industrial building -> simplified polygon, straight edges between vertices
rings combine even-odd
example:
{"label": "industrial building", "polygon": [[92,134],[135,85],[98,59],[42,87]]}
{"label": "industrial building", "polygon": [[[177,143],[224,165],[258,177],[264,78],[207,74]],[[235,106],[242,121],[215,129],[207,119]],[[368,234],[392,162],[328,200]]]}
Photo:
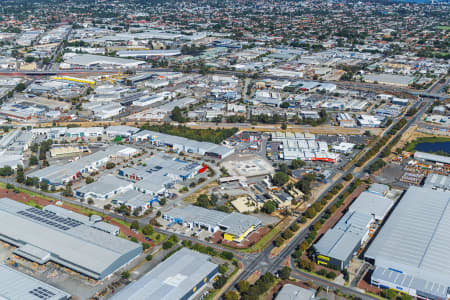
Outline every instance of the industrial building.
{"label": "industrial building", "polygon": [[383,196],[378,195],[370,192],[365,191],[359,195],[357,199],[351,204],[348,210],[351,211],[356,211],[368,214],[373,216],[375,220],[382,222],[381,221],[385,218],[389,211],[392,207],[394,203],[393,201]]}
{"label": "industrial building", "polygon": [[126,287],[110,299],[113,300],[134,299],[138,300],[145,299],[172,300],[177,299],[184,300],[190,299],[195,295],[210,281],[218,275],[218,265],[211,262],[208,255],[202,254],[186,248],[182,248],[141,278]]}
{"label": "industrial building", "polygon": [[356,211],[350,212],[350,211],[345,214],[335,226],[335,227],[329,230],[313,245],[317,263],[321,265],[337,267],[340,270],[347,268],[353,256],[367,239],[368,239],[371,225],[374,221],[373,217],[368,214]]}
{"label": "industrial building", "polygon": [[82,223],[88,226],[101,231],[114,235],[118,236],[120,233],[120,227],[116,226],[109,223],[103,222],[103,217],[96,215],[87,216],[76,213],[75,212],[56,205],[48,205],[43,208],[44,211],[53,213],[58,216],[71,219]]}
{"label": "industrial building", "polygon": [[[369,191],[365,191],[360,194],[349,207],[346,213],[332,229],[328,230],[318,242],[314,246],[316,253],[316,259],[318,264],[327,265],[331,265],[340,269],[345,269],[348,265],[353,256],[361,247],[373,234],[375,229],[372,225],[376,222],[381,223],[387,215],[392,207],[394,202],[383,195]],[[370,187],[378,191],[383,185],[374,184]]]}
{"label": "industrial building", "polygon": [[136,209],[141,209],[141,212],[143,212],[151,207],[155,202],[159,203],[158,198],[153,196],[154,195],[145,194],[133,189],[126,192],[118,195],[114,197],[111,203],[115,205],[126,205],[132,212]]}
{"label": "industrial building", "polygon": [[59,64],[61,69],[78,68],[104,67],[105,68],[126,68],[124,69],[132,68],[136,68],[147,63],[144,61],[135,60],[106,56],[95,55],[89,54],[83,54],[67,53],[63,55],[64,63]]}
{"label": "industrial building", "polygon": [[21,300],[67,300],[71,298],[71,295],[50,285],[43,282],[4,265],[0,263],[0,299]]}
{"label": "industrial building", "polygon": [[107,175],[102,177],[97,181],[93,183],[86,185],[75,191],[75,196],[86,200],[90,198],[94,200],[102,200],[102,201],[110,199],[114,196],[125,192],[129,190],[133,189],[133,182],[122,179],[110,174]]}
{"label": "industrial building", "polygon": [[439,163],[450,164],[450,157],[439,155],[423,152],[417,151],[414,154],[414,158],[421,161],[426,161],[434,163]]}
{"label": "industrial building", "polygon": [[450,245],[448,234],[450,230],[450,193],[426,188],[411,186],[404,195],[370,246],[365,254],[365,259],[375,265],[375,270],[372,275],[371,282],[375,286],[394,289],[422,299],[449,299],[450,264],[447,258]]}
{"label": "industrial building", "polygon": [[274,132],[272,135],[272,141],[276,141],[281,143],[279,147],[280,154],[280,158],[287,160],[299,159],[307,161],[314,161],[337,162],[339,158],[339,154],[330,152],[328,150],[328,143],[321,141],[316,141],[315,135],[306,133]]}
{"label": "industrial building", "polygon": [[423,186],[429,188],[431,188],[440,191],[450,191],[450,176],[446,176],[437,174],[429,174],[426,178]]}
{"label": "industrial building", "polygon": [[261,226],[261,221],[255,217],[234,212],[230,214],[215,210],[208,209],[191,205],[182,208],[176,207],[163,214],[163,219],[185,226],[193,230],[196,228],[204,229],[210,232],[223,231],[225,240],[240,242],[250,233],[260,226]]}
{"label": "industrial building", "polygon": [[45,180],[50,186],[60,187],[72,180],[75,180],[81,178],[83,174],[88,174],[94,171],[102,169],[109,160],[118,158],[120,157],[127,158],[135,154],[137,150],[133,148],[120,145],[115,145],[83,157],[79,159],[64,165],[53,165],[43,169],[39,169],[25,175],[28,177],[37,177],[40,181]]}
{"label": "industrial building", "polygon": [[119,176],[135,181],[134,187],[137,191],[155,196],[162,195],[166,190],[174,184],[194,177],[198,174],[207,170],[207,167],[195,162],[189,162],[184,160],[178,159],[175,156],[156,154],[146,160],[140,165],[132,167],[121,168],[118,173]]}
{"label": "industrial building", "polygon": [[64,217],[49,210],[42,210],[22,204],[8,198],[2,198],[0,202],[0,219],[9,226],[0,226],[0,240],[18,247],[13,253],[39,264],[44,264],[51,261],[87,276],[99,280],[103,280],[141,254],[143,248],[140,244],[131,242],[87,225],[70,217]]}
{"label": "industrial building", "polygon": [[133,136],[135,141],[140,142],[148,141],[155,145],[160,146],[165,146],[176,152],[182,152],[193,153],[208,156],[214,157],[222,159],[234,153],[234,149],[230,147],[211,143],[207,142],[201,142],[188,139],[182,137],[174,136],[158,132],[144,130],[139,132]]}
{"label": "industrial building", "polygon": [[275,300],[311,300],[315,299],[315,295],[316,291],[313,289],[307,289],[291,284],[285,284],[276,296]]}
{"label": "industrial building", "polygon": [[106,135],[110,137],[116,137],[129,138],[134,134],[136,134],[139,130],[138,128],[130,126],[121,125],[118,125],[114,126],[110,126],[107,128],[105,130]]}

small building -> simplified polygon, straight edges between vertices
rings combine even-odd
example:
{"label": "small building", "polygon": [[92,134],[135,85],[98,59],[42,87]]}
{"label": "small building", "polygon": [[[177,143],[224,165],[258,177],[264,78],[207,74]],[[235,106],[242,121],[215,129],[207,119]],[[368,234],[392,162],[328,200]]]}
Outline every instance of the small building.
{"label": "small building", "polygon": [[75,196],[86,200],[90,198],[97,200],[106,200],[110,199],[114,196],[125,192],[132,189],[133,189],[134,183],[117,177],[111,174],[102,177],[97,181],[93,183],[86,185],[75,191]]}
{"label": "small building", "polygon": [[23,300],[40,300],[44,299],[49,300],[66,300],[71,299],[71,295],[46,283],[11,268],[0,263],[0,299]]}
{"label": "small building", "polygon": [[191,299],[200,292],[206,284],[218,275],[218,265],[211,262],[209,256],[186,248],[182,248],[167,259],[159,264],[143,277],[127,286],[111,298],[111,300],[136,299],[150,299],[167,300],[180,299],[184,300]]}
{"label": "small building", "polygon": [[421,161],[426,161],[434,163],[439,163],[450,164],[450,157],[446,156],[439,155],[427,153],[425,152],[416,151],[414,155],[414,158]]}
{"label": "small building", "polygon": [[388,185],[376,183],[373,183],[368,189],[369,192],[382,196],[384,196],[388,193],[390,189]]}
{"label": "small building", "polygon": [[223,231],[225,240],[240,242],[250,233],[262,224],[260,220],[254,216],[246,215],[234,212],[230,214],[215,210],[208,209],[191,205],[189,205],[183,208],[176,207],[163,214],[163,219],[180,224],[194,230],[194,228],[204,229],[210,232]]}
{"label": "small building", "polygon": [[315,299],[315,295],[316,291],[313,289],[307,289],[291,284],[285,284],[275,297],[275,300],[311,300]]}

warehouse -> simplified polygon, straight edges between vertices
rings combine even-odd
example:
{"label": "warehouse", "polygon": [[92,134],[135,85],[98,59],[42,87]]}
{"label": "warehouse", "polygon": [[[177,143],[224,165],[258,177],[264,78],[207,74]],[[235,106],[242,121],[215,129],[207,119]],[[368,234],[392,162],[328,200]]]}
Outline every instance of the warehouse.
{"label": "warehouse", "polygon": [[0,219],[10,226],[0,226],[0,240],[18,247],[13,253],[39,264],[44,264],[51,261],[87,276],[99,280],[103,280],[141,254],[142,246],[86,225],[79,221],[58,215],[50,211],[44,211],[23,204],[7,198],[2,198],[0,202]]}
{"label": "warehouse", "polygon": [[393,201],[383,196],[380,196],[370,192],[365,191],[361,193],[357,199],[353,202],[349,208],[350,212],[356,211],[368,214],[373,216],[375,220],[382,222],[381,221],[385,218],[389,211],[392,207],[394,203]]}
{"label": "warehouse", "polygon": [[163,219],[176,223],[181,224],[191,229],[198,228],[204,229],[210,232],[223,231],[225,240],[240,242],[250,233],[260,226],[261,226],[261,221],[255,217],[234,212],[230,214],[215,210],[208,209],[191,205],[189,205],[183,208],[176,207],[163,214]]}
{"label": "warehouse", "polygon": [[111,68],[115,67],[122,68],[136,68],[141,65],[145,64],[145,61],[141,61],[129,59],[120,58],[105,56],[86,54],[81,54],[67,53],[63,55],[64,60],[64,64],[61,64],[60,67],[76,68],[79,67],[87,68],[94,67],[98,66]]}
{"label": "warehouse", "polygon": [[424,152],[416,151],[414,154],[414,158],[421,161],[427,161],[435,163],[439,163],[450,164],[450,157],[433,154],[428,153]]}
{"label": "warehouse", "polygon": [[134,50],[130,51],[118,51],[116,56],[123,57],[144,58],[155,57],[159,57],[174,56],[181,55],[181,51],[179,50]]}
{"label": "warehouse", "polygon": [[111,203],[115,205],[125,205],[130,209],[131,213],[137,209],[143,212],[151,207],[154,202],[160,203],[159,202],[158,198],[148,194],[149,193],[142,193],[136,190],[130,190],[122,194],[115,196]]}
{"label": "warehouse", "polygon": [[110,137],[115,137],[119,136],[123,138],[128,138],[139,131],[139,129],[135,127],[122,125],[117,125],[115,126],[110,126],[106,128],[105,133]]}
{"label": "warehouse", "polygon": [[62,217],[71,219],[82,223],[93,228],[110,234],[118,236],[120,233],[120,227],[116,226],[109,223],[103,222],[103,217],[96,215],[87,216],[76,213],[75,212],[56,205],[48,205],[43,208],[44,211],[50,212]]}
{"label": "warehouse", "polygon": [[376,268],[371,278],[371,284],[383,288],[390,288],[401,291],[415,297],[431,299],[445,299],[449,298],[450,268],[450,263],[447,258],[450,245],[448,234],[450,227],[450,193],[438,191],[428,188],[423,188],[411,186],[404,195],[374,240],[365,254],[365,259],[373,263]]}
{"label": "warehouse", "polygon": [[414,82],[415,78],[411,76],[396,75],[390,74],[369,74],[364,76],[364,78],[363,78],[365,82],[374,83],[384,84],[388,85],[392,85],[400,87],[407,87]]}
{"label": "warehouse", "polygon": [[437,174],[429,174],[425,180],[424,185],[424,187],[431,188],[435,190],[442,191],[450,191],[450,177],[448,176],[441,175]]}
{"label": "warehouse", "polygon": [[165,146],[176,152],[185,151],[183,152],[192,153],[208,156],[215,157],[219,159],[222,159],[234,153],[234,149],[230,147],[226,146],[219,145],[207,142],[201,142],[188,139],[182,137],[174,136],[158,132],[146,130],[139,132],[133,136],[134,140],[140,142],[149,141],[153,144],[159,146]]}
{"label": "warehouse", "polygon": [[109,160],[121,157],[126,158],[135,154],[137,150],[133,148],[120,145],[114,145],[74,161],[64,165],[53,165],[43,169],[39,169],[25,175],[28,177],[37,177],[40,181],[45,180],[49,185],[57,187],[62,186],[70,181],[81,178],[83,174],[87,174],[102,169]]}
{"label": "warehouse", "polygon": [[0,263],[0,299],[23,300],[67,300],[71,298],[71,295],[50,285],[43,282],[4,265]]}
{"label": "warehouse", "polygon": [[81,198],[85,200],[91,198],[95,200],[106,200],[111,198],[116,195],[123,193],[129,190],[133,189],[133,183],[129,181],[118,178],[111,174],[102,177],[97,181],[93,183],[86,185],[75,191],[75,196]]}
{"label": "warehouse", "polygon": [[368,239],[370,226],[374,220],[371,215],[355,211],[351,212],[349,211],[343,216],[333,229],[328,230],[313,247],[314,247],[317,263],[321,265],[337,267],[340,270],[347,268],[353,256],[367,239]]}
{"label": "warehouse", "polygon": [[189,299],[201,291],[202,287],[218,275],[218,265],[211,262],[208,255],[202,254],[186,248],[182,248],[141,278],[126,287],[110,299],[112,300],[135,299],[147,299],[170,300],[178,299],[183,300]]}

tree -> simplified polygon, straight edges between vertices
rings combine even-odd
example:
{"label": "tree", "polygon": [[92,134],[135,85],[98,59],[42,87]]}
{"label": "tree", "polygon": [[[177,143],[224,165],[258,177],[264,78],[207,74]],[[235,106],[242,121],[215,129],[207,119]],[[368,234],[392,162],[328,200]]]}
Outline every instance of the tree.
{"label": "tree", "polygon": [[89,205],[93,205],[94,204],[94,200],[92,198],[88,198],[88,203]]}
{"label": "tree", "polygon": [[144,251],[150,248],[150,245],[147,243],[142,243],[142,246]]}
{"label": "tree", "polygon": [[23,166],[19,165],[17,166],[16,175],[16,179],[18,183],[22,183],[26,180],[25,179],[24,173]]}
{"label": "tree", "polygon": [[121,273],[121,277],[124,279],[128,279],[130,276],[130,272],[126,271],[124,271]]}
{"label": "tree", "polygon": [[277,172],[273,177],[273,179],[272,180],[275,185],[280,186],[284,185],[285,184],[289,181],[289,175],[283,172]]}
{"label": "tree", "polygon": [[143,227],[142,231],[144,235],[149,235],[153,234],[154,230],[152,225],[148,224],[147,224]]}
{"label": "tree", "polygon": [[286,280],[290,278],[291,270],[292,269],[286,266],[285,266],[279,271],[279,275],[282,280]]}
{"label": "tree", "polygon": [[113,169],[115,167],[115,163],[111,162],[107,162],[106,164],[106,168],[109,169]]}
{"label": "tree", "polygon": [[42,180],[40,183],[40,189],[44,191],[48,191],[48,186],[49,186],[47,181],[46,180]]}
{"label": "tree", "polygon": [[237,288],[240,293],[245,293],[249,290],[250,286],[249,282],[245,280],[243,280],[237,283]]}
{"label": "tree", "polygon": [[286,123],[282,123],[281,125],[281,129],[284,130],[288,129],[287,128],[287,124]]}
{"label": "tree", "polygon": [[282,102],[280,105],[281,108],[288,108],[289,106],[289,102]]}
{"label": "tree", "polygon": [[224,299],[227,300],[239,300],[239,296],[236,291],[229,291],[224,294]]}
{"label": "tree", "polygon": [[274,212],[276,208],[276,204],[275,201],[271,200],[264,202],[263,211],[266,212],[268,214],[270,214]]}
{"label": "tree", "polygon": [[94,182],[94,178],[93,178],[89,176],[88,176],[85,181],[87,185],[88,184],[93,183]]}
{"label": "tree", "polygon": [[168,241],[164,242],[162,246],[164,250],[165,249],[166,250],[172,248],[173,246],[172,242]]}
{"label": "tree", "polygon": [[146,260],[149,261],[151,261],[153,257],[151,256],[153,255],[149,254],[146,256]]}
{"label": "tree", "polygon": [[349,181],[353,179],[353,175],[350,173],[349,173],[343,178],[347,181]]}
{"label": "tree", "polygon": [[293,169],[297,169],[305,166],[306,164],[305,162],[299,159],[295,159],[297,160],[293,160],[291,164],[291,168]]}
{"label": "tree", "polygon": [[38,163],[38,159],[35,155],[31,155],[29,160],[29,164],[32,165],[37,165]]}
{"label": "tree", "polygon": [[174,121],[181,123],[184,123],[186,120],[181,110],[177,105],[172,111],[171,115],[171,119]]}
{"label": "tree", "polygon": [[140,227],[138,221],[135,220],[131,223],[130,228],[133,230],[139,230]]}

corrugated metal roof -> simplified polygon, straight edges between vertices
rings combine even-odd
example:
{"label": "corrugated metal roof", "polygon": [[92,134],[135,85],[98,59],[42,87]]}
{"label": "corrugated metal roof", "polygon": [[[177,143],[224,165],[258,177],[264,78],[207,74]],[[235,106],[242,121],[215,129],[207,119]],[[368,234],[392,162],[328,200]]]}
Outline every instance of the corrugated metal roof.
{"label": "corrugated metal roof", "polygon": [[115,271],[114,266],[119,267],[143,251],[141,245],[98,230],[73,220],[57,216],[53,213],[39,210],[7,198],[1,198],[0,203],[0,219],[9,226],[0,226],[0,237],[5,237],[7,242],[10,242],[17,246],[31,245],[51,254],[51,260],[95,278],[102,278],[107,275],[108,271]]}
{"label": "corrugated metal roof", "polygon": [[121,300],[125,299],[142,300],[152,299],[165,300],[171,300],[180,299],[188,293],[199,283],[212,273],[217,271],[217,265],[209,261],[209,256],[194,251],[186,248],[183,248],[158,265],[151,271],[137,281],[131,284],[112,297],[111,300]]}
{"label": "corrugated metal roof", "polygon": [[[65,300],[71,298],[70,294],[64,292],[52,286],[4,265],[0,263],[0,299],[17,300]],[[41,297],[37,296],[41,294]]]}
{"label": "corrugated metal roof", "polygon": [[450,202],[450,193],[437,191],[428,188],[410,187],[388,219],[367,251],[365,256],[374,259],[376,267],[391,268],[423,280],[444,285],[448,287],[450,282],[450,261],[447,259],[450,247]]}
{"label": "corrugated metal roof", "polygon": [[349,211],[357,211],[375,216],[376,219],[381,220],[385,217],[393,205],[393,201],[385,197],[369,192],[363,192],[351,205],[349,208]]}
{"label": "corrugated metal roof", "polygon": [[315,294],[315,290],[302,288],[291,284],[285,284],[277,295],[275,299],[276,300],[309,300],[313,299]]}

